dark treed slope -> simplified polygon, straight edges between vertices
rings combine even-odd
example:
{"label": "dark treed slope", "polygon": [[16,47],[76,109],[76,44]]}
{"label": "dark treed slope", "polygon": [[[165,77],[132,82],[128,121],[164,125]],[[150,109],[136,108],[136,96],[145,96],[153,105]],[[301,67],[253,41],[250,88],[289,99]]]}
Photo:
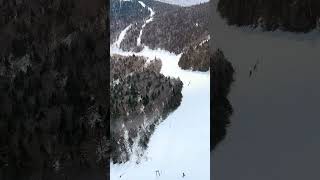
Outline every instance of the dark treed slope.
{"label": "dark treed slope", "polygon": [[[137,0],[128,1],[112,0],[110,2],[110,38],[111,42],[114,42],[122,30],[124,29],[131,24],[139,23],[139,27],[141,27],[143,22],[143,19],[149,16],[149,12],[148,9],[144,8],[139,4]],[[139,36],[139,31],[138,34]]]}
{"label": "dark treed slope", "polygon": [[[112,10],[111,15],[111,22],[110,26],[111,36],[111,42],[114,42],[120,33],[123,29],[131,24],[131,28],[128,30],[127,34],[120,45],[121,49],[128,51],[140,51],[142,47],[137,47],[137,39],[141,30],[142,26],[147,18],[149,18],[150,14],[149,10],[141,5],[138,0],[126,1],[121,1],[121,4],[119,0],[112,0],[111,3]],[[160,13],[171,11],[180,7],[173,5],[166,4],[156,1],[150,0],[142,0],[143,3],[153,8],[155,12]]]}
{"label": "dark treed slope", "polygon": [[109,22],[106,1],[102,0],[93,0],[89,2],[82,0],[64,0],[30,1],[0,1],[0,97],[0,179],[7,180],[18,179],[28,180],[35,179],[44,180],[75,179],[79,180],[88,179],[98,180],[106,179],[109,165],[108,149],[109,113],[109,98],[108,94],[109,80],[108,42],[109,40],[106,26]]}
{"label": "dark treed slope", "polygon": [[194,45],[189,46],[182,55],[179,61],[178,65],[183,69],[190,69],[196,71],[208,71],[210,67],[210,56],[209,41],[207,40],[205,40],[200,43],[197,43],[197,44],[193,46]]}
{"label": "dark treed slope", "polygon": [[[146,148],[150,137],[158,123],[179,106],[181,101],[182,96],[181,92],[183,84],[179,79],[173,79],[165,76],[160,73],[161,65],[161,60],[154,60],[148,63],[147,63],[145,58],[136,56],[122,57],[124,56],[115,55],[111,57],[111,143],[112,151],[111,156],[114,163],[122,163],[128,161],[132,153],[138,156],[140,156]],[[135,143],[137,143],[138,151],[139,152],[131,152]]]}
{"label": "dark treed slope", "polygon": [[[179,63],[183,65],[183,69],[189,69],[205,71],[209,69],[209,58],[201,59],[197,59],[196,55],[200,57],[210,57],[201,53],[207,53],[206,46],[199,46],[200,43],[208,38],[209,7],[209,3],[206,3],[189,7],[182,7],[151,0],[142,0],[142,2],[153,9],[155,13],[153,20],[147,24],[142,32],[141,41],[142,44],[148,46],[153,49],[160,48],[176,53],[182,53],[191,54],[192,58],[186,58],[186,55],[183,55],[186,62]],[[121,7],[119,1],[114,1],[113,10],[114,13],[121,13],[126,8],[131,7],[133,12],[141,12],[138,16],[133,13],[124,13],[120,15],[111,15],[115,19],[111,19],[111,37],[113,37],[111,43],[115,42],[116,38],[124,28],[131,24],[131,25],[120,46],[121,49],[128,51],[133,51],[137,52],[142,50],[142,46],[137,47],[137,41],[143,24],[150,16],[150,12],[147,8],[143,8],[137,0],[127,1]],[[123,23],[123,19],[127,19],[126,23]],[[126,16],[133,16],[136,18],[130,18]],[[117,26],[117,24],[122,24],[122,27]],[[112,29],[121,28],[116,30],[112,30]],[[192,49],[196,49],[196,51],[192,51]],[[194,66],[193,63],[197,63]]]}
{"label": "dark treed slope", "polygon": [[164,3],[159,1],[151,0],[144,0],[145,4],[148,6],[152,7],[154,11],[161,14],[167,12],[174,11],[182,7],[179,7],[181,6],[170,4]]}
{"label": "dark treed slope", "polygon": [[143,21],[136,21],[136,22],[132,24],[130,29],[128,30],[126,35],[120,45],[120,48],[126,51],[131,51],[138,52],[142,50],[142,46],[138,47],[137,44],[137,39],[140,33],[141,28],[143,24]]}
{"label": "dark treed slope", "polygon": [[142,43],[143,43],[151,48],[160,48],[168,50],[175,53],[181,53],[185,48],[189,46],[196,41],[200,41],[204,39],[209,35],[208,31],[209,13],[209,3],[204,3],[204,4],[187,7],[182,7],[177,9],[177,10],[160,13],[155,15],[154,19],[151,23],[146,26],[141,39]]}
{"label": "dark treed slope", "polygon": [[213,112],[213,123],[211,123],[211,133],[213,133],[211,140],[211,149],[214,149],[220,141],[222,141],[226,134],[227,127],[230,123],[230,119],[229,119],[233,112],[232,106],[229,101],[227,97],[229,93],[231,85],[234,80],[233,76],[234,74],[234,70],[231,63],[226,59],[222,51],[218,49],[218,50],[213,53],[210,57],[211,61],[211,67],[210,72],[212,76],[210,82],[213,89],[213,95],[210,96],[212,103],[210,107],[210,111]]}
{"label": "dark treed slope", "polygon": [[306,32],[320,27],[320,1],[316,0],[219,0],[218,6],[218,10],[224,18],[225,17],[230,25],[252,25],[253,27],[260,26],[266,30],[272,30],[281,29],[287,31],[302,32]]}
{"label": "dark treed slope", "polygon": [[[128,31],[126,36],[125,36],[123,41],[120,46],[123,50],[129,51],[133,51],[137,52],[141,51],[142,47],[142,46],[137,47],[137,39],[140,33],[142,26],[145,22],[150,16],[150,12],[145,6],[144,11],[148,11],[147,15],[148,16],[141,17],[131,22],[132,26]],[[176,10],[181,7],[179,7],[179,6],[167,4],[152,0],[143,0],[142,2],[153,9],[156,14],[160,14]],[[138,0],[134,0],[130,3],[135,3],[141,6],[139,7],[142,8],[141,4],[138,4]],[[141,35],[144,36],[144,35],[145,34]]]}

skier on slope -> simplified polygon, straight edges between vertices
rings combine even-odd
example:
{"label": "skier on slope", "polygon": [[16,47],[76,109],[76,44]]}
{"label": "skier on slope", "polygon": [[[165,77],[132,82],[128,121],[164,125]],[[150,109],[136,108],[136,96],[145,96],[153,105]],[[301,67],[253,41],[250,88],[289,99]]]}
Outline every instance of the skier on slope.
{"label": "skier on slope", "polygon": [[258,63],[259,65],[259,59],[258,59],[253,68],[254,71],[258,70],[257,69]]}
{"label": "skier on slope", "polygon": [[158,170],[154,171],[156,172],[156,176],[160,176],[160,171]]}

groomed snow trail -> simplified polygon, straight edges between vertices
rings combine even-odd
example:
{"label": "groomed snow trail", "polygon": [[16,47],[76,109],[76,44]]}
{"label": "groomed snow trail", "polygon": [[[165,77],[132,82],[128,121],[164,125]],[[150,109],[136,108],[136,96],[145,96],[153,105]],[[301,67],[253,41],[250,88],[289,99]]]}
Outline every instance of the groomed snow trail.
{"label": "groomed snow trail", "polygon": [[[182,100],[181,105],[162,122],[157,126],[155,131],[151,137],[142,161],[136,165],[136,157],[133,156],[131,160],[123,164],[110,164],[111,180],[150,180],[154,179],[173,180],[179,179],[196,180],[210,180],[210,86],[210,72],[196,72],[183,70],[178,66],[178,62],[181,56],[161,49],[152,50],[145,45],[143,50],[138,53],[130,52],[126,52],[122,50],[113,43],[110,48],[111,54],[118,54],[128,56],[133,54],[146,57],[150,60],[156,58],[161,59],[162,63],[161,73],[167,76],[179,78],[183,81]],[[152,13],[146,23],[151,22],[155,11],[148,7]],[[156,176],[156,170],[160,170],[160,176]],[[186,177],[182,178],[182,173],[185,173]]]}
{"label": "groomed snow trail", "polygon": [[140,46],[141,44],[141,38],[143,31],[144,27],[153,20],[153,17],[155,13],[151,8],[146,6],[142,1],[138,1],[141,5],[144,9],[145,8],[147,7],[150,13],[150,15],[149,19],[146,20],[141,29],[139,35],[137,39],[137,46]]}
{"label": "groomed snow trail", "polygon": [[120,34],[117,40],[114,44],[113,46],[117,47],[115,48],[120,48],[121,43],[123,40],[128,30],[131,28],[132,24],[131,24],[127,26]]}

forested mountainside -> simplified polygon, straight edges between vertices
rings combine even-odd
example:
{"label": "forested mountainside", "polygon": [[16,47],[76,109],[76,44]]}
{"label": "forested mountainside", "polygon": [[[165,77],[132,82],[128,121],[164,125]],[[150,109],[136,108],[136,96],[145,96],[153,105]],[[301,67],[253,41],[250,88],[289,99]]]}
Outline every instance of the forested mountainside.
{"label": "forested mountainside", "polygon": [[[206,50],[199,50],[203,48],[200,45],[203,41],[208,39],[209,31],[208,33],[209,19],[209,3],[205,3],[188,7],[182,7],[151,0],[145,0],[141,1],[134,0],[122,2],[121,7],[119,1],[110,1],[114,2],[113,7],[114,7],[113,12],[119,15],[112,15],[113,19],[111,17],[111,30],[111,42],[115,42],[115,38],[119,36],[120,32],[129,26],[128,30],[121,43],[120,48],[126,51],[133,51],[138,52],[142,50],[142,45],[145,45],[153,49],[159,48],[164,49],[177,54],[181,53],[198,55],[202,53],[206,53]],[[186,69],[200,70],[204,71],[209,69],[209,58],[196,60],[196,55],[187,63],[178,63],[180,64],[184,64],[183,68]],[[135,16],[134,13],[120,13],[128,7],[130,7],[136,11],[143,12]],[[155,14],[150,22],[146,23],[150,18],[151,13],[149,7],[150,7]],[[197,67],[191,68],[193,62],[198,64],[194,66],[200,66],[197,61],[201,61],[201,68]],[[141,32],[141,44],[139,47],[137,41]],[[144,7],[139,3],[143,2],[148,7]],[[129,20],[125,23],[122,23],[124,18]],[[183,55],[185,60],[191,58],[185,58],[187,56]],[[192,52],[192,49],[196,49],[197,50]],[[121,27],[116,24],[122,24]],[[201,57],[205,57],[205,55],[201,55]],[[135,18],[130,18],[134,16]]]}
{"label": "forested mountainside", "polygon": [[153,8],[155,12],[158,12],[160,14],[167,12],[173,11],[178,9],[181,8],[179,5],[170,4],[159,1],[153,0],[145,0],[144,2],[149,6]]}
{"label": "forested mountainside", "polygon": [[140,28],[142,25],[144,17],[145,19],[149,14],[149,13],[148,9],[142,7],[137,0],[129,1],[111,0],[110,3],[110,38],[111,42],[115,41],[121,31],[131,24],[133,23],[136,27],[139,23]]}
{"label": "forested mountainside", "polygon": [[194,46],[192,45],[187,48],[182,55],[179,61],[178,65],[183,69],[191,69],[195,71],[202,71],[204,72],[209,70],[210,66],[210,55],[209,40],[205,40],[200,43],[198,45],[198,43]]}
{"label": "forested mountainside", "polygon": [[181,7],[173,11],[164,12],[159,14],[156,14],[153,21],[145,27],[142,38],[141,37],[141,42],[145,44],[151,48],[160,48],[168,50],[175,53],[179,53],[183,52],[184,48],[189,46],[195,42],[200,42],[205,39],[206,39],[209,34],[208,32],[209,24],[209,3],[187,7]]}
{"label": "forested mountainside", "polygon": [[[112,3],[114,9],[113,13],[116,14],[111,16],[115,19],[111,19],[111,37],[112,43],[115,39],[120,33],[124,29],[128,26],[131,25],[126,35],[120,45],[121,48],[126,51],[133,51],[137,52],[141,51],[142,47],[137,45],[137,40],[140,34],[143,25],[150,15],[150,11],[147,7],[143,7],[142,3],[143,4],[152,7],[153,11],[154,11],[158,14],[175,10],[180,7],[173,5],[167,4],[152,0],[145,0],[141,1],[135,0],[122,2],[121,5],[117,0],[113,1],[118,3]],[[126,12],[129,7],[131,9],[130,13]],[[116,26],[121,25],[123,26]]]}
{"label": "forested mountainside", "polygon": [[[181,92],[183,84],[181,80],[172,78],[166,77],[160,73],[161,65],[161,61],[156,59],[149,62],[148,63],[144,57],[132,56],[127,57],[118,55],[111,56],[111,111],[111,149],[112,147],[111,156],[114,163],[122,163],[128,161],[131,156],[135,156],[140,158],[147,147],[148,142],[157,124],[161,122],[171,112],[177,108],[180,104],[182,96]],[[137,159],[137,163],[139,163],[139,159]]]}
{"label": "forested mountainside", "polygon": [[192,5],[204,3],[210,1],[208,0],[156,0],[158,1],[166,3],[173,4],[181,6],[192,6]]}
{"label": "forested mountainside", "polygon": [[107,175],[109,149],[107,140],[109,136],[109,101],[108,90],[109,80],[108,43],[107,26],[109,22],[106,1],[102,0],[95,0],[88,2],[84,0],[77,0],[66,1],[62,0],[32,1],[0,1],[0,97],[0,179],[6,180],[33,179],[45,180],[68,179],[106,179]]}
{"label": "forested mountainside", "polygon": [[210,110],[213,114],[213,123],[211,123],[211,133],[213,133],[211,140],[211,149],[214,149],[220,141],[222,141],[226,134],[227,127],[230,123],[230,116],[232,115],[233,111],[232,105],[230,103],[227,96],[228,96],[231,86],[231,85],[234,80],[233,75],[234,77],[234,70],[231,63],[227,60],[222,51],[219,49],[212,53],[211,52],[210,59],[211,66],[210,72],[212,76],[210,80],[211,86],[213,89],[213,95],[210,96],[212,104],[211,103]]}
{"label": "forested mountainside", "polygon": [[249,0],[219,0],[218,6],[218,10],[224,18],[225,17],[230,25],[236,25],[241,26],[246,25],[250,25],[254,27],[260,26],[265,30],[274,30],[279,29],[287,31],[300,32],[307,32],[320,27],[320,1],[316,0]]}

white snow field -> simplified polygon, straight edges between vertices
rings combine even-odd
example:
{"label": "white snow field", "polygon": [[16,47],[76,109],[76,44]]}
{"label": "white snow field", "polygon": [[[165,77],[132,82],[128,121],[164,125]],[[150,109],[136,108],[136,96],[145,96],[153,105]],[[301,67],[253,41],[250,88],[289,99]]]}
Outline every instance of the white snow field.
{"label": "white snow field", "polygon": [[[161,72],[166,76],[180,78],[184,84],[182,92],[183,98],[180,106],[161,123],[156,127],[155,131],[151,137],[146,151],[140,163],[136,164],[137,157],[133,156],[127,163],[121,164],[113,164],[111,161],[110,168],[111,180],[151,180],[155,179],[172,180],[182,179],[191,180],[210,180],[210,72],[197,72],[181,70],[178,64],[181,54],[177,55],[161,49],[153,50],[145,46],[141,52],[137,53],[121,51],[115,42],[110,48],[111,54],[118,54],[127,56],[134,54],[140,56],[144,56],[151,60],[156,57],[162,59],[162,67]],[[120,35],[118,40],[122,37],[121,34],[126,32],[127,27]],[[155,174],[158,169],[160,173],[160,177]],[[151,10],[151,19],[153,15],[153,10],[149,7]],[[186,177],[181,177],[184,172]]]}

